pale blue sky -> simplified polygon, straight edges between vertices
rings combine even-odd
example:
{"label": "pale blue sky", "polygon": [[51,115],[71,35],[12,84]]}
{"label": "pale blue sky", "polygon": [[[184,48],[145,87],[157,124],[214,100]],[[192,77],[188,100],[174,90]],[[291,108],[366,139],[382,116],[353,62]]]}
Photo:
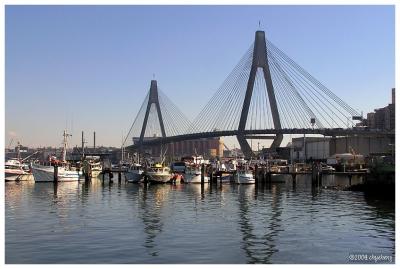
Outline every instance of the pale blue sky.
{"label": "pale blue sky", "polygon": [[390,103],[390,91],[394,84],[394,6],[6,6],[6,46],[5,141],[7,146],[13,134],[22,144],[33,146],[60,145],[62,132],[66,125],[73,132],[72,145],[80,144],[80,131],[85,131],[87,140],[92,144],[92,131],[97,131],[97,145],[120,146],[123,134],[127,133],[149,88],[154,72],[160,87],[181,109],[191,120],[195,117],[227,76],[253,41],[260,19],[261,28],[272,42],[354,108],[365,113]]}

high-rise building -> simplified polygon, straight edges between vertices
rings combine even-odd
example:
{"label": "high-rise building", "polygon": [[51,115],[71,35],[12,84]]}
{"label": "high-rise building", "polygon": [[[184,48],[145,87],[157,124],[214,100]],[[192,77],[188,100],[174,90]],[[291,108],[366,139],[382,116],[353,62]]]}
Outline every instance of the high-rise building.
{"label": "high-rise building", "polygon": [[394,106],[395,102],[395,88],[392,88],[392,103]]}
{"label": "high-rise building", "polygon": [[377,129],[394,130],[395,128],[395,88],[392,88],[392,99],[391,104],[388,104],[388,106],[381,108],[375,109],[375,112],[368,113],[367,116],[367,126],[372,129]]}

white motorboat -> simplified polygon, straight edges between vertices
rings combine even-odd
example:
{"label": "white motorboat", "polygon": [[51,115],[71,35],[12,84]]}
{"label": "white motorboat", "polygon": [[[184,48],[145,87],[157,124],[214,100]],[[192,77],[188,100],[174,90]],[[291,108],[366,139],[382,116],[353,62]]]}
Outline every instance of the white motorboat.
{"label": "white motorboat", "polygon": [[[201,168],[196,166],[197,167],[187,167],[184,176],[184,182],[187,183],[201,183]],[[210,179],[207,175],[204,175],[204,183],[209,183]]]}
{"label": "white motorboat", "polygon": [[132,164],[125,173],[125,178],[128,182],[135,183],[139,183],[143,181],[143,175],[144,171],[141,165],[134,163],[136,164]]}
{"label": "white motorboat", "polygon": [[248,170],[238,170],[236,174],[234,176],[234,182],[238,184],[255,184],[255,179],[252,172]]}
{"label": "white motorboat", "polygon": [[28,177],[22,177],[25,175],[29,175],[29,172],[28,172],[23,169],[24,165],[17,159],[11,159],[5,162],[5,180],[8,181],[27,180]]}
{"label": "white motorboat", "polygon": [[146,174],[148,177],[149,182],[158,183],[165,183],[171,180],[171,175],[170,168],[162,165],[160,164],[155,164],[155,165],[149,168],[148,169]]}

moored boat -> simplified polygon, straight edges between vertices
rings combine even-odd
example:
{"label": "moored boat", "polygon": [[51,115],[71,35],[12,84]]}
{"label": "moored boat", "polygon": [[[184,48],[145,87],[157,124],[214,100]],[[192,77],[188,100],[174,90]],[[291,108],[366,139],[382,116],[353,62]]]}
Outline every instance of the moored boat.
{"label": "moored boat", "polygon": [[232,178],[232,174],[224,174],[224,172],[221,176],[221,178],[217,180],[219,181],[223,184],[229,184],[233,182]]}
{"label": "moored boat", "polygon": [[[32,171],[35,182],[48,182],[61,181],[59,182],[66,181],[78,181],[79,179],[79,172],[75,170],[70,170],[66,167],[64,167],[60,166],[55,168],[55,167],[51,165],[47,165],[33,164],[32,167]],[[55,172],[56,170],[57,174],[55,176]]]}
{"label": "moored boat", "polygon": [[63,146],[62,157],[61,161],[54,158],[50,158],[50,162],[48,165],[32,164],[32,171],[35,182],[39,182],[70,181],[79,181],[80,175],[79,170],[75,168],[71,168],[66,161],[67,137],[71,135],[66,134],[66,130],[64,130],[63,138]]}
{"label": "moored boat", "polygon": [[102,171],[103,167],[100,161],[100,158],[95,156],[86,156],[86,158],[83,162],[82,169],[82,174],[87,176],[91,178],[95,178],[99,176],[99,175]]}
{"label": "moored boat", "polygon": [[139,183],[143,181],[143,175],[144,171],[141,165],[139,164],[133,163],[127,170],[127,172],[125,172],[125,178],[128,182],[133,183]]}
{"label": "moored boat", "polygon": [[238,169],[236,174],[234,176],[234,182],[238,184],[255,184],[255,179],[253,175],[252,171],[245,169]]}
{"label": "moored boat", "polygon": [[149,182],[158,183],[164,183],[168,182],[171,178],[170,168],[162,165],[163,164],[155,164],[155,165],[149,168],[148,169],[146,173],[146,174],[148,177]]}
{"label": "moored boat", "polygon": [[29,175],[29,172],[28,172],[23,169],[23,165],[21,163],[18,159],[11,159],[5,162],[5,180],[8,181],[13,181],[22,180],[28,177],[22,177],[25,175]]}
{"label": "moored boat", "polygon": [[[186,170],[184,176],[184,182],[187,183],[201,183],[201,168],[198,166],[188,166],[190,167],[186,167]],[[205,173],[204,178],[204,183],[208,183],[210,179]]]}

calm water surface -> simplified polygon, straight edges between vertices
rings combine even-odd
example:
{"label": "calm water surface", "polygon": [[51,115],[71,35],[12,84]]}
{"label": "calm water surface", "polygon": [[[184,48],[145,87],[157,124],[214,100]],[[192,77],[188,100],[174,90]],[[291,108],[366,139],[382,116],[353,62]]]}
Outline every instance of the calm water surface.
{"label": "calm water surface", "polygon": [[152,185],[146,186],[115,182],[110,185],[107,179],[103,184],[100,179],[93,179],[91,183],[54,183],[10,182],[5,184],[5,253],[6,263],[349,263],[349,253],[364,252],[394,255],[395,219],[394,202],[366,199],[362,193],[324,189],[313,191],[306,178],[300,178],[294,187],[290,179],[287,183],[278,183],[264,187],[229,185],[218,186],[182,185]]}

